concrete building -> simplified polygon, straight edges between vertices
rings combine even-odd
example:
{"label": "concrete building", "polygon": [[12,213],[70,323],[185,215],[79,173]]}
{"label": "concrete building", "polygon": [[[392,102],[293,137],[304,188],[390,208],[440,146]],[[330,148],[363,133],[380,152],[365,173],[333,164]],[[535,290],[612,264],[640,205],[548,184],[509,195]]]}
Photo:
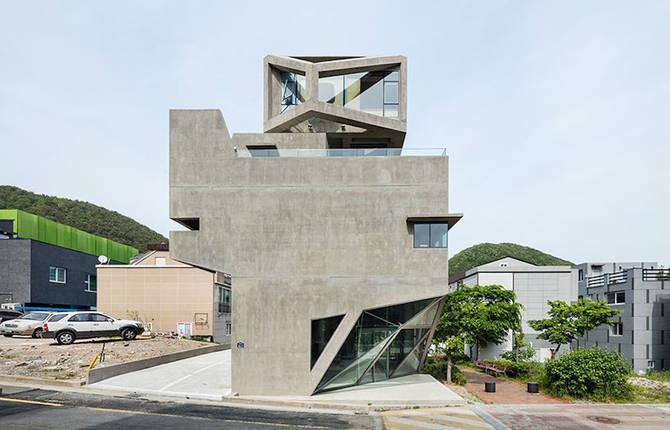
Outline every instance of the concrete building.
{"label": "concrete building", "polygon": [[231,322],[230,317],[230,291],[229,278],[223,274],[205,270],[181,263],[170,258],[167,246],[150,246],[148,252],[132,260],[129,265],[97,265],[98,286],[97,309],[114,317],[135,319],[143,321],[147,330],[157,333],[178,333],[178,328],[182,328],[192,335],[210,337],[221,343],[230,343]]}
{"label": "concrete building", "polygon": [[[567,303],[574,301],[577,296],[577,270],[567,266],[539,266],[511,257],[506,257],[472,268],[467,271],[450,277],[450,289],[455,289],[460,283],[469,287],[477,285],[500,285],[507,289],[514,291],[517,297],[517,302],[522,304],[524,308],[521,313],[522,329],[525,336],[524,341],[536,350],[536,360],[543,361],[551,357],[550,345],[546,340],[537,339],[538,332],[532,329],[528,324],[528,320],[542,319],[547,318],[550,306],[546,303],[550,300],[561,300]],[[512,350],[512,336],[500,345],[489,345],[479,349],[479,359],[498,359],[503,352]],[[568,348],[563,347],[562,354]]]}
{"label": "concrete building", "polygon": [[30,308],[95,309],[97,291],[96,266],[100,255],[106,255],[112,264],[124,264],[139,251],[135,248],[67,226],[33,214],[14,209],[1,209],[0,214],[0,259],[0,303],[19,303]]}
{"label": "concrete building", "polygon": [[574,266],[580,273],[578,298],[606,301],[612,308],[621,310],[622,314],[613,318],[614,326],[601,326],[591,331],[572,345],[576,347],[599,347],[618,352],[631,364],[636,372],[643,372],[648,369],[661,370],[670,369],[670,270],[660,268],[656,262],[639,262],[635,263],[585,263]]}
{"label": "concrete building", "polygon": [[232,274],[232,390],[241,394],[304,395],[416,373],[427,351],[443,297],[448,291],[448,263],[447,232],[462,216],[448,212],[448,160],[443,149],[428,151],[405,148],[407,61],[405,57],[266,57],[264,63],[264,134],[230,134],[219,110],[173,110],[170,114],[170,217],[190,230],[170,232],[170,254],[175,260],[210,270]]}

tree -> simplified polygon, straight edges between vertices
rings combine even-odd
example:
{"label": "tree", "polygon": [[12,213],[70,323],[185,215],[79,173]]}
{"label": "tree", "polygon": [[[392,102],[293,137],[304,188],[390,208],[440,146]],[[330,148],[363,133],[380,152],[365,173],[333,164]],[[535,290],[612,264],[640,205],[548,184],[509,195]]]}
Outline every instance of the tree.
{"label": "tree", "polygon": [[[446,297],[443,312],[438,323],[434,337],[437,344],[449,345],[453,347],[457,341],[450,339],[455,337],[475,346],[476,356],[480,346],[485,346],[490,343],[500,344],[506,339],[510,331],[520,332],[520,311],[522,306],[516,302],[516,297],[513,291],[505,289],[499,285],[480,286],[468,287],[461,285]],[[445,350],[446,357],[450,362],[454,353]]]}
{"label": "tree", "polygon": [[562,301],[547,301],[551,308],[548,313],[550,317],[546,319],[528,321],[529,325],[534,329],[543,332],[537,337],[548,341],[556,347],[551,349],[551,359],[555,360],[561,345],[570,343],[578,338],[583,336],[589,331],[603,324],[614,325],[610,318],[620,314],[620,310],[611,309],[604,301],[593,302],[590,298],[585,301],[581,300],[574,304],[569,305]]}

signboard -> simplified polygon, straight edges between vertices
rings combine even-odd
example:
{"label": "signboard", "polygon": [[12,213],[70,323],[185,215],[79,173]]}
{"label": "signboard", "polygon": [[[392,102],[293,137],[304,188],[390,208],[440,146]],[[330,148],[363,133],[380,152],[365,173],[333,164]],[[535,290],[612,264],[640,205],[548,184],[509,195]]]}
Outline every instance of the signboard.
{"label": "signboard", "polygon": [[178,323],[177,326],[177,330],[178,336],[183,337],[191,337],[192,335],[192,323],[190,322],[186,322],[182,323]]}

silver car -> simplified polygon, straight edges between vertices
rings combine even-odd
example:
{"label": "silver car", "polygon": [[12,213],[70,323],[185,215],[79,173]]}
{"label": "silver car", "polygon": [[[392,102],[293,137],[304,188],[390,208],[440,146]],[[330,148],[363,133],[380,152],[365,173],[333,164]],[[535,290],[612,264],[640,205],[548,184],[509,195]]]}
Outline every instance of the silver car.
{"label": "silver car", "polygon": [[3,322],[0,325],[0,333],[7,337],[10,337],[14,335],[28,335],[34,338],[39,338],[42,336],[43,328],[43,324],[54,312],[43,312],[31,312],[14,319]]}

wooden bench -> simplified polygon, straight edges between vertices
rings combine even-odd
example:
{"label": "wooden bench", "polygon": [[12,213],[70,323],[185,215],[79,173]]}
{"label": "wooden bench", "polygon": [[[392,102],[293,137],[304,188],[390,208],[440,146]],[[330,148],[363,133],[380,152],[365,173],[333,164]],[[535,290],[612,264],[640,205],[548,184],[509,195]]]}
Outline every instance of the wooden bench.
{"label": "wooden bench", "polygon": [[494,376],[501,373],[507,376],[507,371],[509,370],[509,366],[503,366],[490,362],[481,360],[477,360],[472,364],[477,368],[483,369],[486,373],[493,372]]}

